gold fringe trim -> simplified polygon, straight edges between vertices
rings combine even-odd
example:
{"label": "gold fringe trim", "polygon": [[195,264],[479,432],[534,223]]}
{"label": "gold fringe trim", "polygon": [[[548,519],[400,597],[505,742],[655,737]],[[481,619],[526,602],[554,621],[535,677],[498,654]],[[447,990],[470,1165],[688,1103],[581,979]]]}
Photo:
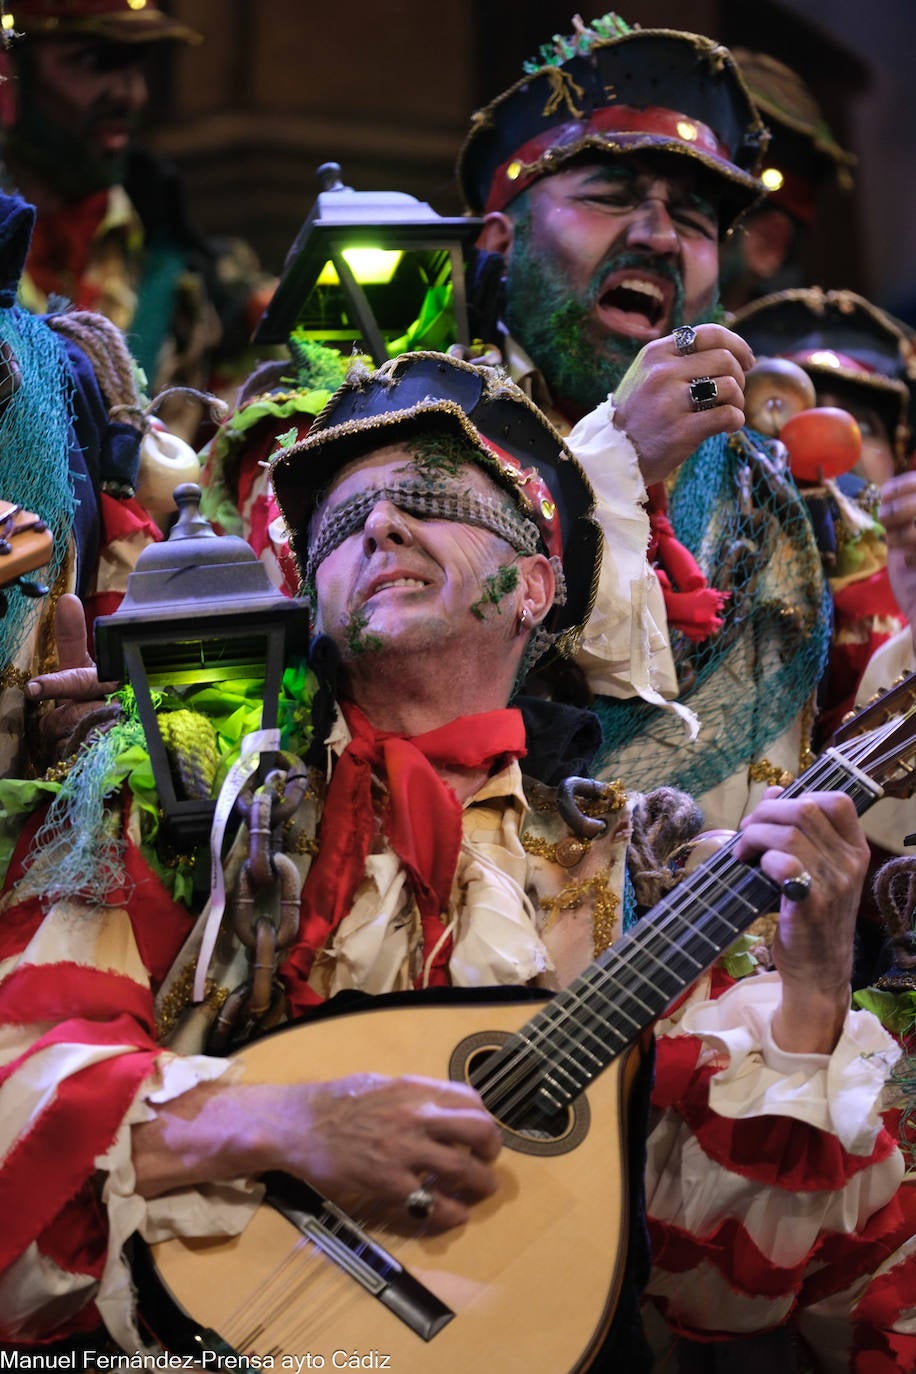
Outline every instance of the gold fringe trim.
{"label": "gold fringe trim", "polygon": [[[184,1012],[192,1005],[195,968],[192,963],[180,976],[162,1001],[157,1019],[157,1038],[162,1041],[175,1029]],[[230,990],[226,987],[218,984],[212,978],[208,978],[205,985],[205,993],[203,1004],[209,1007],[217,1013],[221,1011],[230,994]]]}

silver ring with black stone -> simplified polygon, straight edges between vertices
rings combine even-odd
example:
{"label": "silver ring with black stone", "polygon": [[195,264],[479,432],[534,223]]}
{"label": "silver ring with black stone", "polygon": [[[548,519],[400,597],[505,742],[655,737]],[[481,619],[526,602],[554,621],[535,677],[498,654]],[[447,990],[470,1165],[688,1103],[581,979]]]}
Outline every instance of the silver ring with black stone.
{"label": "silver ring with black stone", "polygon": [[718,402],[718,390],[716,381],[707,376],[692,379],[688,384],[691,403],[694,411],[699,412],[714,408]]}

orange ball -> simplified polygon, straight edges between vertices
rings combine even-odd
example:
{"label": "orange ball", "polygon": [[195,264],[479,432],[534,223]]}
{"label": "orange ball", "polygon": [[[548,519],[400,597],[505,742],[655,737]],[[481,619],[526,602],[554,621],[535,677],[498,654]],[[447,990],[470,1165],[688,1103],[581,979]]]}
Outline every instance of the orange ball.
{"label": "orange ball", "polygon": [[786,420],[778,435],[788,451],[790,469],[797,482],[815,483],[838,476],[851,470],[860,459],[862,448],[861,432],[855,419],[845,410],[834,407],[815,407],[798,413]]}

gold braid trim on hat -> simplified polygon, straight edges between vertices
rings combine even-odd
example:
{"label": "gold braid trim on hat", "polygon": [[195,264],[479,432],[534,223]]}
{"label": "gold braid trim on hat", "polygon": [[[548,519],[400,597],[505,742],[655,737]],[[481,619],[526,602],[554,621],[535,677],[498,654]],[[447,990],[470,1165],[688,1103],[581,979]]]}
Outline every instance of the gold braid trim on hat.
{"label": "gold braid trim on hat", "polygon": [[[531,162],[520,164],[519,177],[531,180],[553,172],[585,151],[591,150],[618,155],[630,155],[647,145],[624,141],[635,135],[589,131],[574,141],[559,147],[549,148],[538,158]],[[754,175],[729,162],[726,167],[710,155],[692,146],[688,148],[679,140],[672,138],[650,144],[652,151],[689,158],[691,163],[699,162],[719,179],[723,178],[751,192],[756,192],[758,201],[765,197],[765,187]],[[742,215],[757,202],[752,202],[741,210]],[[643,137],[637,130],[636,137]]]}
{"label": "gold braid trim on hat", "polygon": [[551,90],[542,112],[542,117],[548,117],[554,114],[564,102],[572,117],[579,119],[583,117],[584,110],[574,101],[574,94],[581,100],[584,95],[584,88],[575,81],[570,73],[561,67],[550,66],[543,69],[542,73],[546,78]]}
{"label": "gold braid trim on hat", "polygon": [[707,63],[711,70],[721,73],[729,63],[731,56],[730,51],[722,45],[718,44],[708,50],[706,57]]}

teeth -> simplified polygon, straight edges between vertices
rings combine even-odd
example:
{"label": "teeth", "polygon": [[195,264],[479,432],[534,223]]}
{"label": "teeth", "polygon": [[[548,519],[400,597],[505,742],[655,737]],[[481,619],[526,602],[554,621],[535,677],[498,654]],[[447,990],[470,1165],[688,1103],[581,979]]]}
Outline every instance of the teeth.
{"label": "teeth", "polygon": [[423,581],[416,579],[406,577],[383,583],[375,588],[375,592],[387,589],[391,587],[399,587],[403,586],[410,587],[423,587],[426,585]]}
{"label": "teeth", "polygon": [[649,296],[660,304],[664,303],[664,294],[660,287],[654,283],[639,279],[626,279],[618,283],[618,289],[625,289],[636,292],[640,292]]}

